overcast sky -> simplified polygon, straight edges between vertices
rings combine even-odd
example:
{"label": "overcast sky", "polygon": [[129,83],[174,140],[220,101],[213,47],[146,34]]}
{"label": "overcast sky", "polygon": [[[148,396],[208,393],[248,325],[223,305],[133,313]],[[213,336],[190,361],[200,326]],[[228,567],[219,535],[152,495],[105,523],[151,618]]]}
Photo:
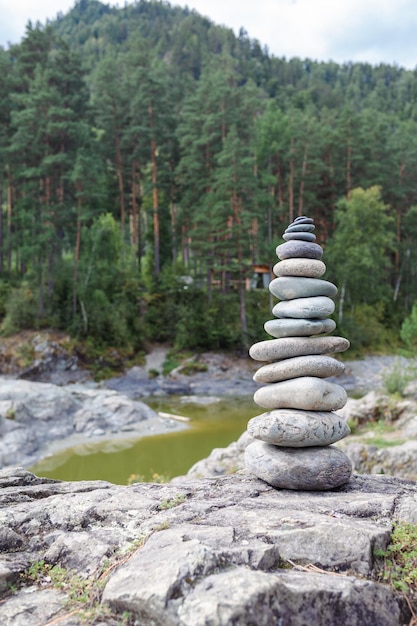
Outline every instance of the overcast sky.
{"label": "overcast sky", "polygon": [[[387,63],[414,69],[417,64],[417,0],[191,0],[187,2],[173,0],[171,4],[187,5],[217,23],[231,27],[237,35],[240,27],[244,27],[251,38],[256,38],[276,56],[290,58],[294,56],[319,60],[333,60],[339,63],[347,61],[366,61],[372,64]],[[45,22],[47,18],[54,19],[59,11],[65,13],[75,4],[73,0],[0,0],[0,44],[6,47],[8,42],[18,43],[24,34],[26,24],[28,20]],[[118,3],[110,0],[108,4],[114,6]],[[119,1],[119,6],[123,6],[125,1]]]}

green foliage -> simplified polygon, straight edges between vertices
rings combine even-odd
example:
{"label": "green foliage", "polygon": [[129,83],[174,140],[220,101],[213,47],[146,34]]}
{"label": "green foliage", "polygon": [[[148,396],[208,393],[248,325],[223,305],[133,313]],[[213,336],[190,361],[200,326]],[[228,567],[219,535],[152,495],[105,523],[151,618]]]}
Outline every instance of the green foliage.
{"label": "green foliage", "polygon": [[254,265],[273,263],[274,249],[287,223],[303,212],[315,218],[320,243],[324,244],[329,277],[339,288],[336,311],[339,330],[353,342],[350,355],[396,347],[401,324],[403,341],[413,350],[417,344],[412,304],[417,300],[417,180],[412,175],[417,157],[417,78],[414,72],[384,65],[320,63],[309,60],[273,58],[242,30],[238,36],[187,9],[159,2],[139,2],[117,9],[93,0],[83,0],[46,27],[29,25],[21,44],[0,52],[0,182],[3,216],[0,246],[0,310],[3,333],[49,325],[102,347],[112,345],[141,349],[145,342],[166,342],[180,349],[202,350],[235,348],[260,339],[261,326],[270,315],[267,291],[245,292],[243,286]]}
{"label": "green foliage", "polygon": [[186,496],[182,494],[177,494],[177,495],[170,499],[164,499],[158,506],[159,510],[165,510],[173,508],[185,502],[186,500]]}
{"label": "green foliage", "polygon": [[205,372],[208,370],[208,366],[205,364],[194,361],[192,362],[187,363],[181,367],[181,373],[187,376],[191,376],[196,374],[199,373]]}
{"label": "green foliage", "polygon": [[[77,621],[81,624],[90,624],[117,619],[120,626],[128,626],[134,623],[130,612],[125,612],[121,615],[115,615],[109,607],[101,603],[100,599],[109,574],[118,564],[117,560],[104,566],[102,572],[87,577],[62,567],[41,560],[35,562],[21,575],[17,585],[10,591],[14,592],[19,587],[35,584],[42,588],[52,587],[63,592],[67,598],[65,609],[72,615],[77,615]],[[143,539],[132,543],[131,554],[143,545]],[[126,555],[118,560],[125,561]]]}
{"label": "green foliage", "polygon": [[390,328],[385,319],[385,305],[382,303],[377,303],[373,305],[362,303],[345,310],[342,321],[338,325],[338,333],[348,338],[351,344],[349,351],[346,355],[350,358],[354,358],[367,353],[380,353],[384,354],[397,351],[398,345],[398,336],[395,328]]}
{"label": "green foliage", "polygon": [[383,373],[382,379],[385,390],[391,395],[397,394],[400,396],[404,396],[404,391],[408,384],[417,377],[417,367],[407,367],[402,364],[400,360],[396,360],[396,361],[391,369]]}
{"label": "green foliage", "polygon": [[9,336],[23,329],[38,327],[38,294],[30,287],[28,283],[23,283],[20,287],[11,290],[10,294],[5,304],[6,315],[2,323],[1,330],[2,334]]}
{"label": "green foliage", "polygon": [[401,326],[400,333],[401,338],[408,348],[414,351],[417,349],[417,304],[414,304],[412,308],[411,313],[408,317],[406,317]]}
{"label": "green foliage", "polygon": [[336,217],[337,227],[330,241],[326,253],[331,272],[339,286],[338,313],[340,322],[343,318],[345,304],[362,304],[382,307],[393,295],[385,278],[390,262],[389,253],[393,251],[394,233],[394,219],[388,214],[389,208],[381,199],[381,188],[374,186],[366,190],[359,188],[353,190],[349,199],[340,201],[337,208]]}
{"label": "green foliage", "polygon": [[413,610],[417,610],[417,525],[398,522],[393,530],[390,543],[385,551],[380,551],[375,555],[384,558],[384,567],[382,575],[383,580],[390,583],[395,590],[403,592],[407,597],[409,601],[409,605]]}

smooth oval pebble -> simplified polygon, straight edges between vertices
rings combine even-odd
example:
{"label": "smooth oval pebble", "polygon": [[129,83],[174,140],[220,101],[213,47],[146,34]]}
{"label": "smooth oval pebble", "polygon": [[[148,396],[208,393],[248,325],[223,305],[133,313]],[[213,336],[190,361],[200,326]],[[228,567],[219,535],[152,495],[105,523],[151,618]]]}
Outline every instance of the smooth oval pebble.
{"label": "smooth oval pebble", "polygon": [[331,446],[312,448],[284,448],[258,441],[254,441],[245,449],[245,465],[254,475],[276,488],[306,490],[327,490],[338,487],[349,480],[352,470],[351,462],[345,454],[337,448]]}
{"label": "smooth oval pebble", "polygon": [[262,366],[253,376],[254,381],[260,383],[272,383],[304,376],[313,376],[321,378],[325,378],[342,374],[345,369],[345,365],[341,362],[329,356],[317,355],[310,355],[289,358]]}
{"label": "smooth oval pebble", "polygon": [[320,259],[323,254],[323,250],[320,245],[315,243],[305,242],[298,240],[293,240],[277,246],[276,253],[279,259],[283,260],[294,257],[301,258]]}
{"label": "smooth oval pebble", "polygon": [[288,300],[300,298],[320,296],[335,297],[337,293],[337,287],[332,283],[325,280],[314,278],[286,276],[281,276],[272,280],[269,285],[269,289],[272,294],[281,300]]}
{"label": "smooth oval pebble", "polygon": [[273,270],[275,276],[296,276],[316,278],[320,278],[326,271],[326,266],[323,261],[303,258],[293,258],[285,260],[279,262],[274,265]]}
{"label": "smooth oval pebble", "polygon": [[314,223],[314,222],[313,218],[310,218],[306,216],[298,216],[290,225],[302,223]]}
{"label": "smooth oval pebble", "polygon": [[316,236],[312,233],[303,232],[300,232],[296,233],[284,233],[282,238],[286,241],[296,240],[300,240],[309,242],[313,242],[316,240]]}
{"label": "smooth oval pebble", "polygon": [[253,398],[256,404],[265,408],[271,409],[288,408],[300,409],[310,411],[333,411],[343,408],[347,401],[347,395],[345,389],[341,386],[316,377],[302,377],[298,378],[270,384],[260,388],[255,393]]}
{"label": "smooth oval pebble", "polygon": [[331,319],[322,319],[318,320],[308,319],[303,319],[284,318],[278,319],[269,320],[264,324],[264,328],[267,333],[276,338],[303,336],[307,336],[323,334],[332,332],[336,327],[335,321]]}
{"label": "smooth oval pebble", "polygon": [[334,336],[322,336],[318,337],[292,337],[267,340],[255,343],[250,347],[249,354],[254,360],[261,361],[277,361],[293,357],[309,355],[327,354],[346,351],[349,347],[351,343],[345,338]]}
{"label": "smooth oval pebble", "polygon": [[308,297],[279,302],[273,307],[272,312],[276,317],[283,318],[303,318],[312,319],[316,318],[321,319],[329,317],[335,311],[335,305],[332,299],[325,296],[317,296],[313,297]]}
{"label": "smooth oval pebble", "polygon": [[314,223],[299,222],[292,224],[286,228],[285,233],[296,232],[313,232],[315,229]]}
{"label": "smooth oval pebble", "polygon": [[289,409],[280,409],[258,415],[250,420],[247,427],[248,433],[255,438],[271,444],[289,447],[299,447],[326,446],[344,438],[351,432],[347,423],[337,414],[330,412],[313,412]]}

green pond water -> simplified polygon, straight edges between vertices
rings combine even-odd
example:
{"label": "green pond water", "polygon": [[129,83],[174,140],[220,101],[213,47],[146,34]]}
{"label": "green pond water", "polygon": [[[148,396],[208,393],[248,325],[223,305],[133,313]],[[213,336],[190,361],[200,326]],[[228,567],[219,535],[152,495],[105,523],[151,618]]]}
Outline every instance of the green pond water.
{"label": "green pond water", "polygon": [[163,411],[192,418],[186,428],[180,431],[133,440],[114,440],[108,439],[99,443],[88,443],[64,450],[53,456],[47,458],[30,468],[36,475],[68,481],[91,480],[104,480],[117,484],[127,484],[132,475],[138,475],[142,481],[152,481],[154,474],[172,478],[186,473],[195,462],[208,456],[213,448],[226,446],[237,439],[246,428],[248,420],[261,412],[250,396],[246,398],[223,398],[205,405],[190,401],[185,397],[178,398],[170,396],[165,398],[151,399],[146,403],[157,411]]}

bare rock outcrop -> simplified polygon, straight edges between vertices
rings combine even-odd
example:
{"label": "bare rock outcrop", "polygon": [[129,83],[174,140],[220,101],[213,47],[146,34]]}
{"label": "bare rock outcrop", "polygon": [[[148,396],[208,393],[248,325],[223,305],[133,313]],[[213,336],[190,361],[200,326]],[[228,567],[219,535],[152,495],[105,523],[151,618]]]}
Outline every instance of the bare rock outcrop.
{"label": "bare rock outcrop", "polygon": [[[276,623],[291,626],[360,626],[367,624],[398,626],[408,623],[410,617],[406,602],[387,585],[380,582],[381,559],[374,554],[387,547],[395,521],[416,522],[417,484],[384,476],[352,476],[348,483],[332,491],[314,492],[278,490],[243,471],[230,476],[179,483],[120,486],[98,481],[70,483],[41,479],[22,469],[0,471],[0,587],[3,597],[0,601],[0,624],[18,626],[36,626],[54,623],[76,626],[83,624],[135,624],[139,626],[269,626]],[[90,582],[87,603],[90,620],[70,596],[71,585],[55,585],[51,572],[54,567]]]}

